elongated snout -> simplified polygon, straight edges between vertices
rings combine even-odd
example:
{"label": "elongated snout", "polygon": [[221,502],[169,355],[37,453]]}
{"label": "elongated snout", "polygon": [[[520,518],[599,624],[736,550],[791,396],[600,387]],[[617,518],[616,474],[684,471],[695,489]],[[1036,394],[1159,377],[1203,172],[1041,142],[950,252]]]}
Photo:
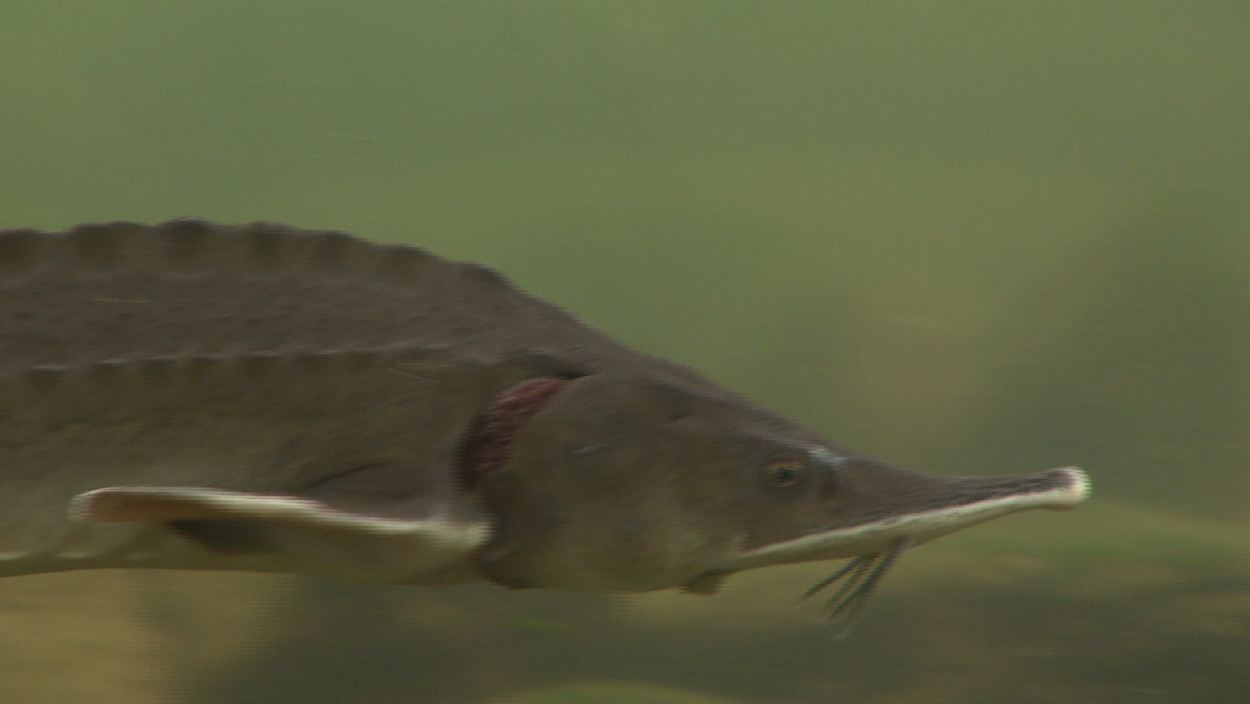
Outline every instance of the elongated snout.
{"label": "elongated snout", "polygon": [[950,477],[907,471],[871,460],[854,459],[841,466],[836,478],[840,517],[852,524],[871,524],[883,521],[900,522],[919,528],[935,521],[954,522],[963,527],[961,517],[990,513],[987,518],[1029,508],[1071,508],[1085,499],[1089,491],[1089,480],[1082,470],[1072,466],[1024,475],[985,477],[962,476]]}
{"label": "elongated snout", "polygon": [[901,540],[913,546],[1003,515],[1034,508],[1070,509],[1088,498],[1091,483],[1080,468],[1066,467],[1025,475],[1001,477],[947,477],[910,472],[870,460],[854,458],[840,466],[832,492],[835,518],[828,527],[790,540],[763,546],[741,554],[740,568],[801,561],[852,557],[886,552]]}

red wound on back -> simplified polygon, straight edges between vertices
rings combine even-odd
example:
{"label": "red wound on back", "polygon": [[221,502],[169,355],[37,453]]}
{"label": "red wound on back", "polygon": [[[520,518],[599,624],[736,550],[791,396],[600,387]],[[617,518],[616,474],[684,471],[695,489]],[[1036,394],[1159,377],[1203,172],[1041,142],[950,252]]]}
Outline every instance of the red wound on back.
{"label": "red wound on back", "polygon": [[522,425],[562,388],[568,380],[560,377],[535,377],[508,387],[491,399],[483,413],[477,418],[464,437],[458,454],[456,470],[462,484],[467,490],[475,488],[480,479],[504,464],[515,435]]}

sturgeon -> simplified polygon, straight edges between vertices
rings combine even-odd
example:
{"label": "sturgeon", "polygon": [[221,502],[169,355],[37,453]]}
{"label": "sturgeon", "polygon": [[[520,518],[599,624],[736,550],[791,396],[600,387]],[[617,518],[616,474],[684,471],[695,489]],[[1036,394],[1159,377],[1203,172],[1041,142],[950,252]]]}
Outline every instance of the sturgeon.
{"label": "sturgeon", "polygon": [[1012,477],[941,477],[907,471],[852,453],[672,362],[631,349],[559,308],[522,292],[486,266],[443,259],[416,247],[375,244],[341,232],[301,230],[272,224],[220,226],[195,219],[159,224],[90,224],[55,233],[23,229],[0,231],[0,576],[92,568],[218,569],[302,573],[350,580],[422,585],[487,580],[504,586],[642,592],[674,587],[709,594],[731,573],[770,565],[848,558],[853,561],[808,593],[839,583],[826,613],[831,619],[854,615],[903,550],[985,520],[1030,508],[1072,508],[1089,494],[1087,475],[1073,466]]}

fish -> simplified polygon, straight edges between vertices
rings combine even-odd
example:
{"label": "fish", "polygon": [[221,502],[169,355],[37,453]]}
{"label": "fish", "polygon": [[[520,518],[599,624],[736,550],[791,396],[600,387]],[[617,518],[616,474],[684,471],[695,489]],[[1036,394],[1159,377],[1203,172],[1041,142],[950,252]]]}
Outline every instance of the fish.
{"label": "fish", "polygon": [[824,613],[834,620],[854,617],[902,552],[954,531],[1024,509],[1070,509],[1088,498],[1090,479],[1076,466],[1001,477],[948,477],[908,471],[852,452],[679,364],[626,346],[561,308],[527,294],[486,265],[448,260],[414,246],[379,244],[338,231],[315,231],[265,223],[231,226],[183,218],[155,225],[122,222],[83,225],[61,232],[0,230],[0,577],[102,567],[292,572],[348,581],[422,585],[485,581],[508,587],[618,592],[678,589],[710,595],[733,573],[775,565],[843,559],[852,561],[807,592],[834,591]]}

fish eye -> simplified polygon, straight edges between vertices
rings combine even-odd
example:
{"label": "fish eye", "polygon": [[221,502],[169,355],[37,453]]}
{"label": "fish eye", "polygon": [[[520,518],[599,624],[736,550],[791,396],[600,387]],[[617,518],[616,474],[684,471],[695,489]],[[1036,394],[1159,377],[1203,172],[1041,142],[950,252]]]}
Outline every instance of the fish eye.
{"label": "fish eye", "polygon": [[806,474],[807,468],[803,463],[795,460],[782,460],[769,463],[762,470],[765,481],[771,486],[777,488],[786,488],[795,486],[802,481]]}

